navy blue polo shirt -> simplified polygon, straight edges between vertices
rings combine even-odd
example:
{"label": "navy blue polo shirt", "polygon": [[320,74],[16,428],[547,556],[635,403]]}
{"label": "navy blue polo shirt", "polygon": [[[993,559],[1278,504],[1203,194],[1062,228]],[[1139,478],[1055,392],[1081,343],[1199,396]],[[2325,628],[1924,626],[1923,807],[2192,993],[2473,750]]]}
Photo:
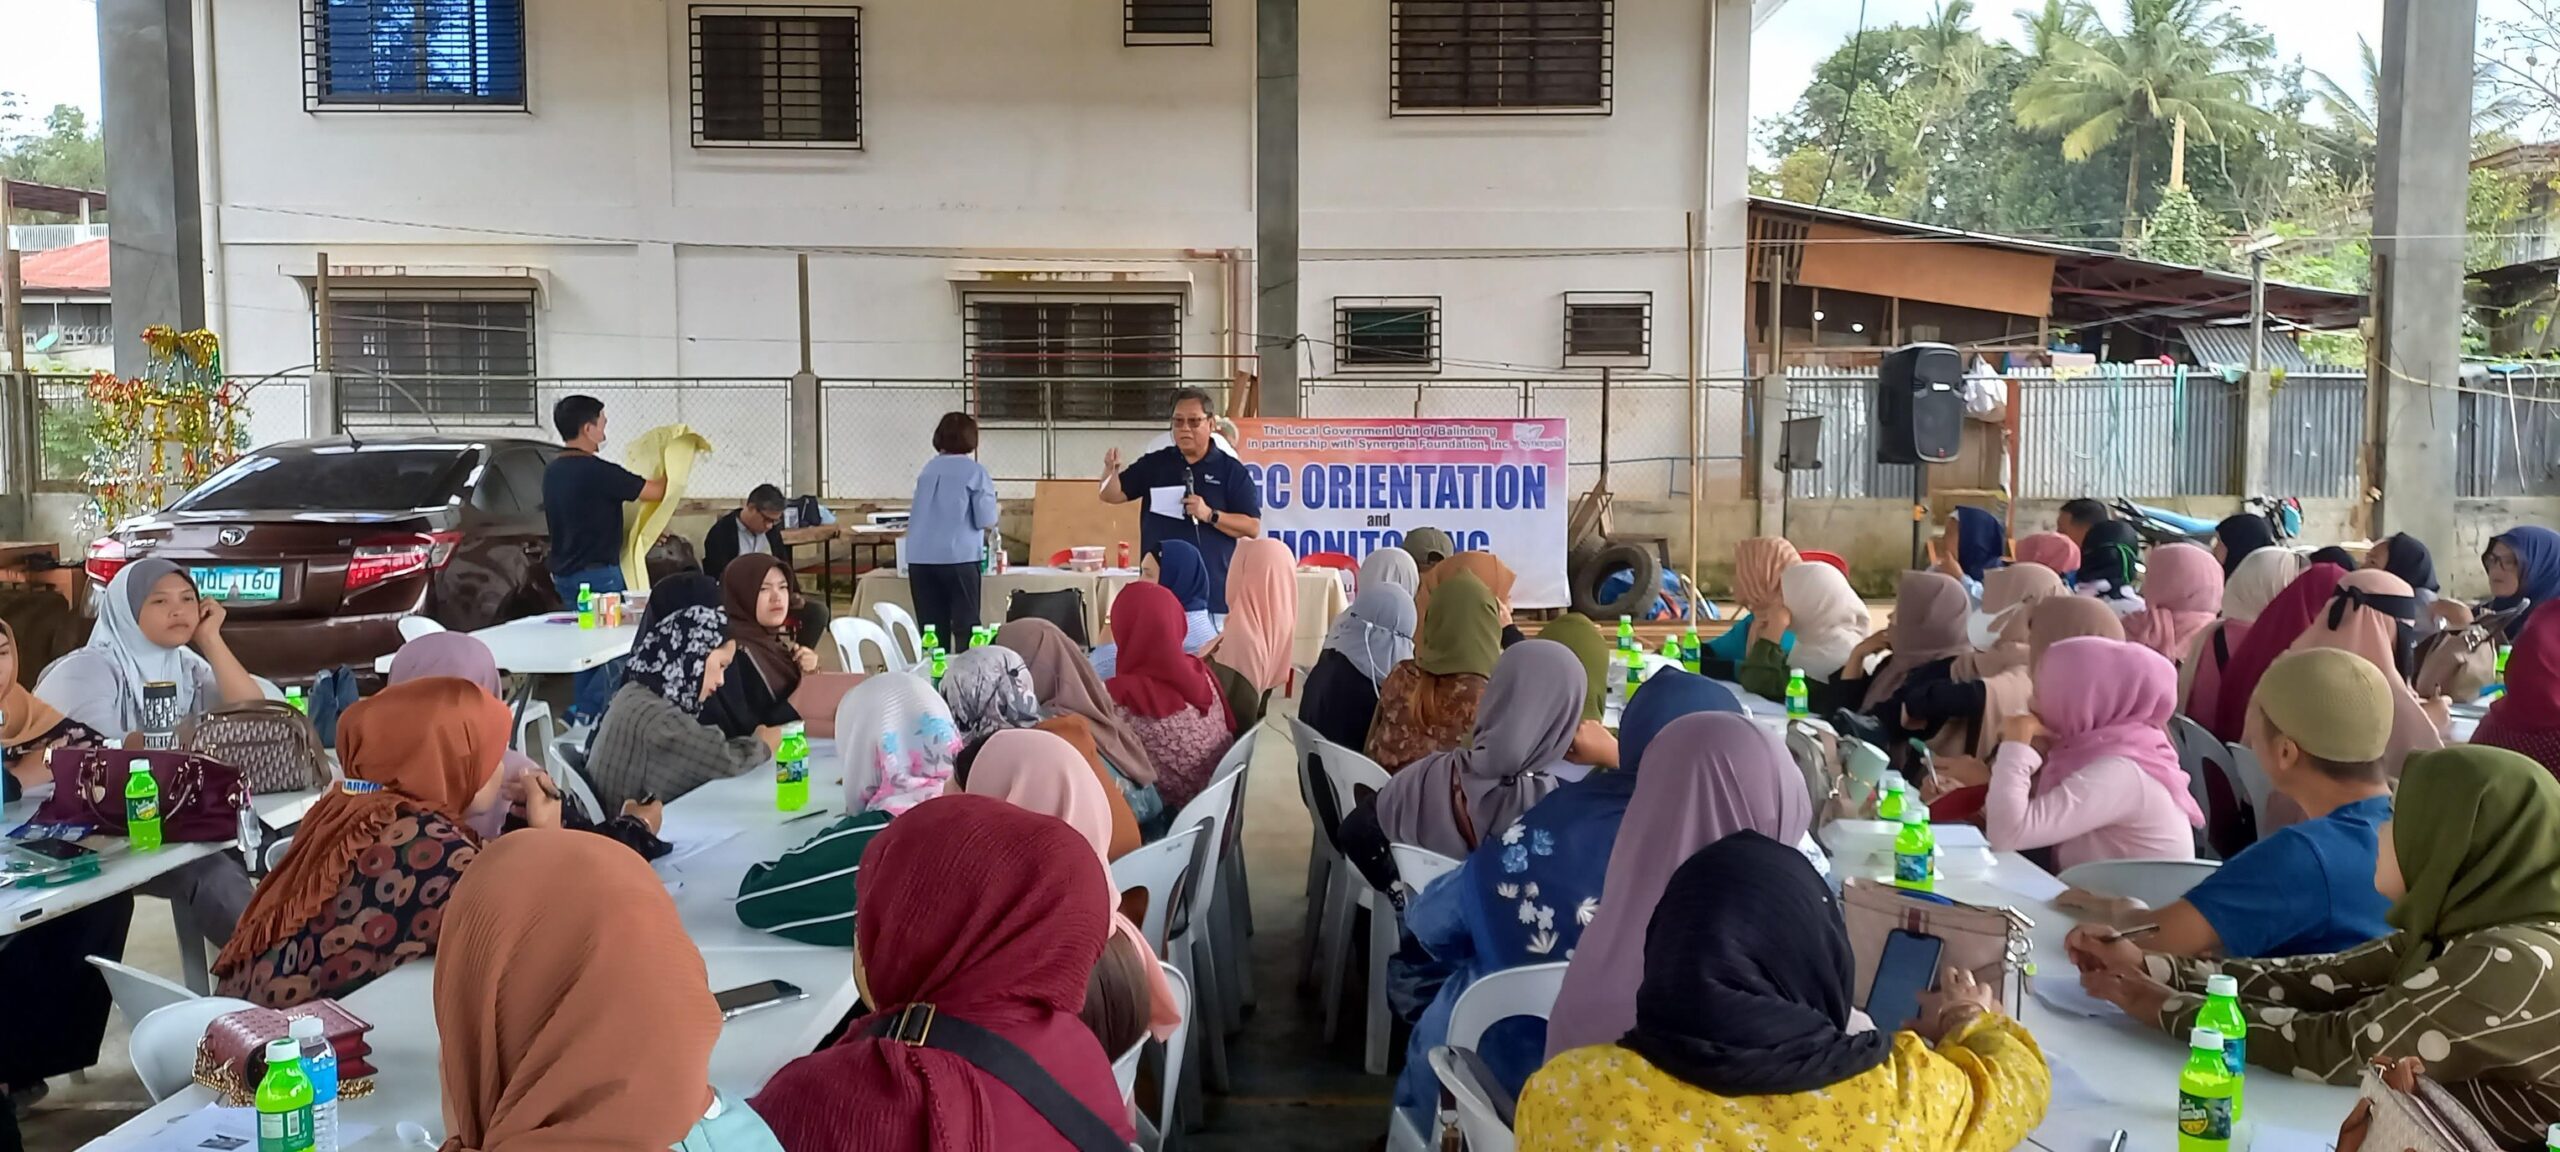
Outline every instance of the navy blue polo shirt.
{"label": "navy blue polo shirt", "polygon": [[1140,457],[1120,472],[1121,491],[1141,506],[1141,547],[1146,554],[1157,554],[1164,538],[1180,538],[1195,544],[1206,563],[1210,579],[1210,610],[1218,614],[1227,613],[1226,581],[1237,539],[1206,523],[1157,515],[1145,509],[1155,488],[1195,491],[1210,508],[1225,513],[1259,518],[1261,509],[1255,481],[1238,458],[1213,447],[1197,463],[1186,459],[1178,447],[1166,447]]}

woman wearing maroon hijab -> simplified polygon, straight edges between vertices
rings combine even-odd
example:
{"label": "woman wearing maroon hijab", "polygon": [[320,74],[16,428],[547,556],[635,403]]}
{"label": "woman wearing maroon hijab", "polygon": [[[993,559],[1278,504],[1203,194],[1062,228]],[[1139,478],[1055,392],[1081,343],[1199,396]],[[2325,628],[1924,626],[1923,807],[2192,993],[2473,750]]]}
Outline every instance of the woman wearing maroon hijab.
{"label": "woman wearing maroon hijab", "polygon": [[983,795],[948,795],[919,804],[880,832],[865,849],[857,907],[855,976],[871,1015],[854,1021],[838,1043],[785,1065],[751,1103],[788,1152],[925,1152],[1042,1152],[1077,1148],[1017,1092],[960,1054],[879,1034],[908,1007],[929,1005],[938,1020],[965,1021],[1015,1046],[1124,1143],[1135,1138],[1106,1053],[1077,1014],[1111,928],[1110,881],[1093,847],[1065,822]]}
{"label": "woman wearing maroon hijab", "polygon": [[2560,613],[2536,613],[2529,617],[2522,633],[2515,643],[2506,669],[2504,693],[2492,704],[2471,738],[2472,743],[2507,749],[2531,758],[2560,776]]}
{"label": "woman wearing maroon hijab", "polygon": [[2313,565],[2275,597],[2257,618],[2221,673],[2220,696],[2213,714],[2213,735],[2227,742],[2241,742],[2250,699],[2269,664],[2289,650],[2326,607],[2347,569],[2325,563]]}
{"label": "woman wearing maroon hijab", "polygon": [[1142,582],[1127,586],[1111,605],[1111,625],[1118,652],[1115,674],[1104,685],[1126,723],[1134,730],[1157,773],[1156,785],[1166,811],[1178,811],[1208,785],[1213,768],[1231,745],[1235,733],[1229,708],[1207,663],[1183,649],[1188,624],[1176,594],[1160,585]]}

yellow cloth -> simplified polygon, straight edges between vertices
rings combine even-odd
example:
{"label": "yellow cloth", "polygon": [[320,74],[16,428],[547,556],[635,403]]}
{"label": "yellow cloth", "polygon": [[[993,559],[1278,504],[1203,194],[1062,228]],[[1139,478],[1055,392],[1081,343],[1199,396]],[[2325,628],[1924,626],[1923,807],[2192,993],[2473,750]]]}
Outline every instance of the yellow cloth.
{"label": "yellow cloth", "polygon": [[697,457],[713,450],[709,441],[684,423],[656,427],[638,437],[625,452],[626,466],[646,479],[665,478],[667,487],[659,501],[638,503],[626,512],[626,534],[622,562],[626,590],[645,593],[651,587],[646,560],[650,548],[666,530],[685,492]]}
{"label": "yellow cloth", "polygon": [[1890,1148],[1902,1152],[2002,1152],[2018,1145],[2044,1119],[2050,1095],[2050,1069],[2027,1030],[2004,1016],[1987,1013],[1934,1050],[1913,1032],[1897,1033],[1888,1061],[1846,1081],[1810,1093],[1732,1098],[1715,1096],[1661,1071],[1637,1054],[1618,1045],[1585,1046],[1558,1055],[1530,1078],[1518,1102],[1516,1132],[1519,1151],[1754,1148],[1760,1152],[1819,1152]]}

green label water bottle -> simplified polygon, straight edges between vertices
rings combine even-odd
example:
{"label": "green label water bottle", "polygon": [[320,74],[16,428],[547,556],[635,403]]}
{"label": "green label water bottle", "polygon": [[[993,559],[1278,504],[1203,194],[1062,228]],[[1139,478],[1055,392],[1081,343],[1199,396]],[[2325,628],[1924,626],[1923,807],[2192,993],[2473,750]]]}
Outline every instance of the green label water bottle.
{"label": "green label water bottle", "polygon": [[941,643],[935,625],[928,624],[923,627],[921,642],[922,652],[929,658],[941,648]]}
{"label": "green label water bottle", "polygon": [[595,604],[595,596],[589,584],[580,583],[577,599],[577,611],[578,627],[582,629],[593,629],[597,627]]}
{"label": "green label water bottle", "polygon": [[1626,675],[1625,699],[1632,701],[1642,682],[1645,663],[1642,657],[1630,651],[1625,665]]}
{"label": "green label water bottle", "polygon": [[285,688],[285,703],[299,713],[308,714],[309,706],[308,701],[302,689],[297,686],[290,686]]}
{"label": "green label water bottle", "polygon": [[791,812],[801,810],[808,802],[808,764],[809,750],[803,721],[793,721],[784,725],[775,754],[777,787],[777,807],[780,811]]}
{"label": "green label water bottle", "polygon": [[1890,773],[1883,777],[1877,808],[1877,815],[1880,820],[1897,822],[1901,820],[1906,804],[1904,792],[1906,785],[1898,773]]}
{"label": "green label water bottle", "polygon": [[1788,719],[1804,719],[1810,716],[1808,687],[1805,673],[1800,669],[1790,669],[1790,675],[1785,691],[1785,709]]}
{"label": "green label water bottle", "polygon": [[1693,622],[1682,641],[1682,657],[1684,669],[1692,674],[1703,674],[1703,645]]}
{"label": "green label water bottle", "polygon": [[1929,813],[1926,806],[1915,801],[1906,801],[1901,809],[1900,826],[1894,841],[1894,881],[1897,886],[1922,891],[1933,891],[1935,874],[1934,858],[1935,854],[1934,834],[1928,822]]}
{"label": "green label water bottle", "polygon": [[2180,1074],[2178,1117],[2178,1152],[2230,1152],[2236,1113],[2233,1105],[2239,1081],[2226,1067],[2223,1036],[2213,1029],[2199,1026],[2191,1032],[2190,1055]]}
{"label": "green label water bottle", "polygon": [[2560,1152],[2560,1122],[2550,1125],[2546,1135],[2546,1141],[2548,1152]]}
{"label": "green label water bottle", "polygon": [[1628,615],[1622,615],[1618,618],[1617,629],[1617,638],[1618,646],[1621,650],[1634,651],[1639,648],[1635,635],[1632,617]]}
{"label": "green label water bottle", "polygon": [[289,1036],[270,1041],[265,1050],[265,1071],[254,1096],[258,1125],[258,1152],[309,1152],[313,1147],[314,1088],[302,1069],[299,1045]]}
{"label": "green label water bottle", "polygon": [[148,760],[137,758],[128,763],[129,778],[125,793],[125,810],[129,841],[136,852],[156,851],[163,843],[162,822],[156,781],[151,774]]}
{"label": "green label water bottle", "polygon": [[2247,1040],[2247,1026],[2238,1002],[2236,977],[2224,974],[2209,976],[2207,983],[2208,998],[2196,1019],[2197,1027],[2214,1029],[2223,1039],[2225,1065],[2233,1080],[2231,1095],[2231,1117],[2235,1122],[2242,1117],[2245,1104],[2245,1055]]}

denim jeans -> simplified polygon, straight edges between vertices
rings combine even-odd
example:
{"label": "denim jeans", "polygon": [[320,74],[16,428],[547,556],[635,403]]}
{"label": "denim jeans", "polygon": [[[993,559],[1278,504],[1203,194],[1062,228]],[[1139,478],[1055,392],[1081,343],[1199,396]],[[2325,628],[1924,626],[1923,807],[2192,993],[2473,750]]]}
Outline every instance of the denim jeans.
{"label": "denim jeans", "polygon": [[[616,659],[598,667],[576,674],[573,680],[573,701],[567,720],[569,724],[599,721],[613,692],[619,685],[626,660]],[[626,591],[622,569],[617,565],[554,575],[555,586],[565,606],[572,611],[576,610],[579,588],[583,583],[596,595]]]}

